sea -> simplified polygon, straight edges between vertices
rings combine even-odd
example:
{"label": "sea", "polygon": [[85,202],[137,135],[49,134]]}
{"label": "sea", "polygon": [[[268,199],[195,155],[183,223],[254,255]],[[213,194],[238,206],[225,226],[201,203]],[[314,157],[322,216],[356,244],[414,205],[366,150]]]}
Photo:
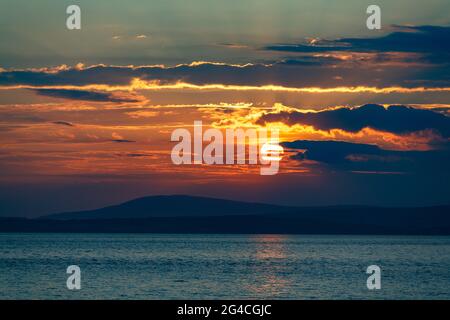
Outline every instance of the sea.
{"label": "sea", "polygon": [[[227,299],[365,299],[450,299],[450,237],[438,236],[365,236],[331,235],[248,235],[194,234],[148,234],[0,233],[0,299],[37,299],[41,300],[80,299]],[[372,274],[366,273],[369,266],[379,266],[379,289],[367,285],[368,279]],[[79,287],[68,286],[68,278],[75,275],[67,272],[69,266],[78,266],[80,272],[76,274]]]}

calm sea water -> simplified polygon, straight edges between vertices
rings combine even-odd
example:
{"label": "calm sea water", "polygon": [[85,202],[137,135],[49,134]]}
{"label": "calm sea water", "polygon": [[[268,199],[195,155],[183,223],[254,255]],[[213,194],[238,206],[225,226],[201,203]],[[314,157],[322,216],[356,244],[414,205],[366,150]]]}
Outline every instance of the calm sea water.
{"label": "calm sea water", "polygon": [[[264,299],[268,298],[279,299],[450,299],[450,237],[356,236],[295,236],[273,235],[171,235],[149,234],[0,234],[0,299]],[[382,289],[370,292],[366,286],[366,267],[373,264],[380,266],[382,270]],[[66,268],[70,265],[78,265],[81,269],[81,291],[71,291],[66,288]]]}

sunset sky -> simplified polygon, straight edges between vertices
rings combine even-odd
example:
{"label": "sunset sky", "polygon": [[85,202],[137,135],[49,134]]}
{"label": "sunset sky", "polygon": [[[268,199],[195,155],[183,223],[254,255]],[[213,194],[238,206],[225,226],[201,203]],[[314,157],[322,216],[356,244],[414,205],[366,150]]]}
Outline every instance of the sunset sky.
{"label": "sunset sky", "polygon": [[[210,0],[50,1],[0,0],[0,216],[35,216],[56,212],[96,208],[147,195],[184,194],[292,205],[328,205],[353,204],[395,206],[450,204],[450,2],[446,0],[417,0],[377,1],[382,13],[382,30],[367,30],[365,9],[374,1],[228,0]],[[177,166],[171,163],[171,132],[178,128],[191,129],[195,120],[202,120],[205,128],[278,128],[286,151],[276,176],[259,176],[259,167],[247,165],[205,165]],[[66,29],[66,6],[77,3],[81,8],[82,30]]]}

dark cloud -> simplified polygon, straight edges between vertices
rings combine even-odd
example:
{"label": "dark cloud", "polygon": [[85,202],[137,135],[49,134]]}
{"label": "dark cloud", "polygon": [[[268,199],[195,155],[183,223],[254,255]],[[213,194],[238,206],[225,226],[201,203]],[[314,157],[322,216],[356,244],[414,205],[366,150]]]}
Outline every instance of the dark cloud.
{"label": "dark cloud", "polygon": [[[16,85],[31,86],[81,86],[94,84],[111,85],[128,85],[136,78],[149,81],[158,81],[163,84],[172,84],[180,81],[198,85],[215,84],[255,86],[268,85],[279,85],[291,87],[373,86],[391,86],[414,87],[420,86],[435,87],[450,86],[450,80],[448,76],[450,72],[450,26],[396,26],[398,31],[376,38],[344,38],[330,41],[320,40],[313,43],[289,45],[282,44],[269,46],[264,49],[293,53],[302,53],[301,57],[290,57],[286,59],[266,64],[258,63],[238,66],[222,63],[199,63],[179,65],[173,67],[155,66],[116,66],[98,65],[85,68],[64,68],[52,70],[10,70],[0,72],[0,86],[12,86]],[[118,98],[107,93],[76,90],[53,90],[39,89],[38,94],[73,99],[98,101],[133,102],[134,98]],[[353,56],[349,59],[340,59],[336,57],[311,54],[316,53],[341,52],[349,53],[365,53],[367,57]],[[395,64],[389,65],[393,60]],[[414,63],[414,68],[409,67]]]}
{"label": "dark cloud", "polygon": [[146,157],[150,155],[146,154],[134,153],[129,153],[125,155],[127,156],[126,157],[136,158],[139,157]]}
{"label": "dark cloud", "polygon": [[[319,53],[324,52],[345,51],[351,51],[352,48],[349,46],[339,46],[337,45],[331,46],[327,45],[325,46],[319,45],[297,44],[281,44],[275,45],[265,47],[266,50],[275,51],[291,52],[306,53]],[[336,44],[339,42],[336,40]]]}
{"label": "dark cloud", "polygon": [[220,46],[233,49],[249,49],[250,47],[248,45],[236,43],[219,43],[216,45]]}
{"label": "dark cloud", "polygon": [[[163,84],[172,84],[180,81],[198,85],[209,84],[242,85],[250,85],[257,86],[271,84],[276,84],[289,86],[326,85],[323,81],[325,77],[329,78],[326,71],[318,69],[307,77],[300,77],[298,68],[306,67],[298,64],[296,69],[292,65],[280,64],[265,65],[261,64],[252,64],[244,66],[239,66],[223,64],[204,63],[193,65],[183,65],[172,67],[151,66],[147,67],[121,67],[100,65],[82,69],[72,69],[49,73],[45,71],[10,71],[0,72],[0,86],[24,85],[29,86],[59,86],[70,85],[79,86],[95,84],[114,85],[129,85],[133,79],[138,78],[147,81],[158,81]],[[64,92],[41,91],[40,94],[44,94],[63,97],[74,96],[75,99],[84,92]],[[107,100],[107,96],[94,95],[92,99]]]}
{"label": "dark cloud", "polygon": [[282,143],[283,147],[295,150],[302,150],[291,158],[301,161],[306,160],[315,161],[324,164],[333,169],[356,171],[394,172],[399,173],[422,172],[438,172],[449,171],[447,164],[450,159],[450,145],[448,144],[443,148],[438,150],[422,151],[401,151],[385,150],[374,145],[353,143],[338,141],[316,141],[300,140],[296,141]]}
{"label": "dark cloud", "polygon": [[79,86],[93,84],[108,84],[112,85],[117,84],[128,84],[136,73],[133,68],[110,67],[102,65],[100,65],[82,69],[75,68],[59,70],[55,72],[49,72],[45,70],[19,70],[5,71],[0,73],[0,85],[19,85],[42,86],[73,85]]}
{"label": "dark cloud", "polygon": [[56,121],[52,122],[53,124],[67,126],[72,127],[76,126],[73,123],[65,121]]}
{"label": "dark cloud", "polygon": [[119,153],[115,156],[122,157],[136,158],[147,157],[153,157],[153,155],[152,154],[144,153]]}
{"label": "dark cloud", "polygon": [[377,130],[391,132],[397,134],[403,134],[430,129],[440,133],[443,137],[450,138],[450,118],[443,114],[429,110],[419,109],[405,106],[397,105],[390,106],[386,108],[380,105],[372,104],[368,104],[357,108],[343,108],[328,110],[317,112],[289,112],[269,113],[262,116],[258,120],[258,124],[264,124],[270,122],[282,122],[289,125],[299,124],[312,126],[317,129],[322,130],[340,129],[350,132],[357,132],[367,127]]}
{"label": "dark cloud", "polygon": [[448,56],[450,49],[450,27],[446,26],[394,26],[401,31],[394,32],[382,37],[374,38],[344,38],[333,41],[326,41],[325,43],[317,42],[313,44],[283,45],[274,45],[266,47],[267,50],[271,50],[289,52],[302,52],[306,53],[319,52],[344,51],[363,52],[379,51],[383,52],[387,51],[408,52],[442,53]]}
{"label": "dark cloud", "polygon": [[[407,57],[384,54],[378,51],[374,57],[361,58],[356,56],[346,60],[328,56],[314,56],[306,54],[298,57],[291,57],[277,62],[240,65],[209,63],[201,63],[171,67],[157,66],[125,67],[100,65],[84,68],[73,68],[49,71],[45,70],[12,70],[0,72],[0,86],[81,86],[95,84],[121,86],[129,85],[135,79],[141,79],[145,81],[157,81],[163,84],[172,84],[178,82],[183,82],[199,85],[217,84],[250,86],[277,85],[289,87],[309,87],[362,86],[387,87],[391,86],[412,87],[422,86],[431,87],[441,87],[450,86],[450,80],[447,76],[450,72],[450,64],[434,64],[432,63],[447,61],[442,57],[443,51],[438,51],[416,56]],[[75,99],[91,99],[95,101],[116,101],[121,99],[96,92],[92,93],[74,90],[56,91],[47,91],[41,90],[38,94]],[[426,64],[410,68],[408,64],[418,62]],[[315,46],[311,46],[311,50],[327,51],[330,49],[319,49]],[[386,63],[393,59],[397,62],[395,66]],[[379,64],[385,63],[382,71]],[[413,41],[410,46],[416,46]],[[350,45],[346,50],[352,50]]]}
{"label": "dark cloud", "polygon": [[[318,40],[313,43],[297,44],[278,44],[265,47],[264,50],[292,53],[310,54],[317,53],[362,53],[376,55],[367,61],[359,60],[355,61],[353,67],[359,68],[356,77],[360,83],[368,84],[373,82],[369,80],[377,76],[376,69],[370,69],[370,73],[363,70],[366,66],[373,66],[394,61],[398,66],[390,65],[392,72],[382,73],[383,86],[398,84],[408,88],[414,84],[418,86],[422,85],[427,86],[444,87],[449,85],[450,61],[450,26],[394,26],[398,31],[376,38],[343,38],[335,40]],[[344,67],[338,68],[345,63],[336,63],[339,71],[345,78],[356,79],[347,73]],[[403,67],[399,69],[399,63],[403,63]],[[393,56],[392,53],[396,53],[398,57]],[[346,79],[346,85],[350,85]],[[414,65],[413,70],[410,65]]]}
{"label": "dark cloud", "polygon": [[139,99],[126,96],[122,97],[110,92],[103,92],[80,90],[56,89],[32,89],[38,94],[44,96],[67,99],[76,100],[90,101],[99,102],[139,102]]}
{"label": "dark cloud", "polygon": [[298,57],[294,57],[287,59],[281,61],[275,62],[275,64],[289,66],[322,66],[333,65],[338,64],[342,62],[342,60],[334,57],[322,56],[302,56]]}
{"label": "dark cloud", "polygon": [[124,139],[114,139],[110,141],[113,141],[111,142],[122,143],[135,143],[136,141]]}

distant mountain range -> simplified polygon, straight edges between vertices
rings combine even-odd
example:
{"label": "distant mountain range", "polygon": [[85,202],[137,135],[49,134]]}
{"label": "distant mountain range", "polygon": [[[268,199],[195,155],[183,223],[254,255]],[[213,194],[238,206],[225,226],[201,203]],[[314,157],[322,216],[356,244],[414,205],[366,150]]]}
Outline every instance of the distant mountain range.
{"label": "distant mountain range", "polygon": [[104,219],[166,217],[199,216],[217,216],[240,215],[250,215],[291,212],[294,208],[264,204],[243,202],[211,198],[180,195],[169,195],[167,196],[152,196],[135,199],[121,204],[88,211],[60,213],[41,217],[47,219],[67,220],[80,219]]}
{"label": "distant mountain range", "polygon": [[355,206],[305,207],[293,207],[190,196],[174,195],[172,196],[152,196],[137,199],[117,205],[94,210],[53,214],[35,219],[15,218],[0,218],[0,232],[131,232],[154,233],[232,233],[255,234],[259,233],[298,234],[399,234],[422,235],[450,235],[450,206],[398,208]]}

